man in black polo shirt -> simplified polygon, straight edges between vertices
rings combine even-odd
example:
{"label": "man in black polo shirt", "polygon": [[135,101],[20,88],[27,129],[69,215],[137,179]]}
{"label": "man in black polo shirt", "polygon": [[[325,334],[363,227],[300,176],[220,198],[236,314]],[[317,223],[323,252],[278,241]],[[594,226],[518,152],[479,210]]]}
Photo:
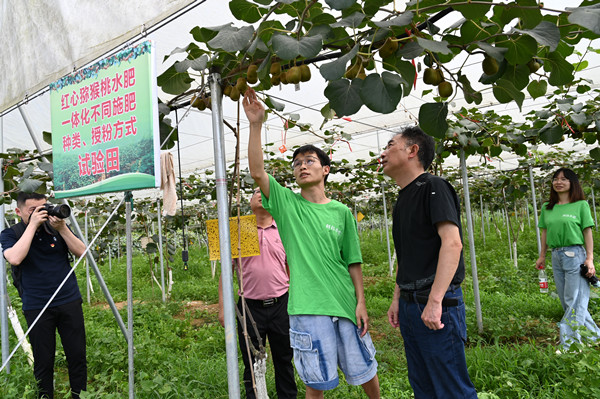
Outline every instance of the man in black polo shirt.
{"label": "man in black polo shirt", "polygon": [[[23,311],[27,322],[30,326],[70,271],[69,251],[79,258],[85,251],[85,245],[67,226],[64,219],[49,215],[44,206],[46,199],[44,195],[24,192],[18,194],[16,213],[21,217],[24,228],[19,238],[13,228],[6,228],[0,235],[0,240],[4,256],[9,263],[21,269],[21,279]],[[79,394],[87,385],[86,341],[83,314],[81,305],[82,301],[75,274],[71,274],[64,285],[37,322],[29,334],[34,356],[34,374],[38,384],[39,397],[52,399],[54,388],[53,379],[56,339],[55,334],[58,329],[68,365],[70,384],[73,398],[79,398]]]}
{"label": "man in black polo shirt", "polygon": [[417,127],[410,127],[391,138],[381,156],[384,173],[394,179],[401,189],[393,212],[393,235],[398,261],[398,269],[393,300],[388,311],[388,318],[391,325],[400,328],[403,337],[407,361],[409,381],[417,399],[445,398],[476,399],[477,395],[467,371],[464,348],[466,337],[465,308],[460,286],[465,274],[462,246],[459,200],[452,186],[442,178],[426,173],[434,157],[435,141]]}

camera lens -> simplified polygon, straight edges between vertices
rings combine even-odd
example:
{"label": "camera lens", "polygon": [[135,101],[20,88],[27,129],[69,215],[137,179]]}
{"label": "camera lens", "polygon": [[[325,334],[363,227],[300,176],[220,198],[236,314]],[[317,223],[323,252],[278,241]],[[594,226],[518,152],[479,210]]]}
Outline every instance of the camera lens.
{"label": "camera lens", "polygon": [[55,206],[52,212],[53,215],[62,219],[64,219],[70,216],[71,212],[71,210],[69,206],[65,204],[60,204],[56,206]]}

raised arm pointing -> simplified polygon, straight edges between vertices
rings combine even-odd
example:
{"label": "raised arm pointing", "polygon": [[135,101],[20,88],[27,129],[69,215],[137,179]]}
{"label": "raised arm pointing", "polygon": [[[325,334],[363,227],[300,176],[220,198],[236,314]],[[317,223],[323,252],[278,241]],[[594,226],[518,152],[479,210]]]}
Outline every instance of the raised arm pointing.
{"label": "raised arm pointing", "polygon": [[265,112],[264,108],[257,97],[254,89],[248,88],[246,92],[242,103],[250,125],[249,129],[248,160],[251,177],[256,181],[264,195],[269,198],[269,179],[267,173],[265,172],[261,139],[261,133]]}

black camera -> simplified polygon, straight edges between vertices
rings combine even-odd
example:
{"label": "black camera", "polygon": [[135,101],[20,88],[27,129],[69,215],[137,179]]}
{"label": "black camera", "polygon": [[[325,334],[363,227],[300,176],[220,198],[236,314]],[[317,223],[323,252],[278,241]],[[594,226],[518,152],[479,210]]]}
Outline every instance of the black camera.
{"label": "black camera", "polygon": [[69,206],[65,204],[62,204],[54,205],[50,203],[45,203],[43,208],[39,209],[42,210],[46,210],[48,214],[48,215],[57,217],[63,219],[64,219],[70,216],[71,212],[71,210]]}
{"label": "black camera", "polygon": [[596,287],[600,287],[600,282],[596,275],[590,276],[592,277],[587,277],[586,274],[588,273],[588,269],[586,265],[581,263],[580,268],[580,273],[592,286]]}

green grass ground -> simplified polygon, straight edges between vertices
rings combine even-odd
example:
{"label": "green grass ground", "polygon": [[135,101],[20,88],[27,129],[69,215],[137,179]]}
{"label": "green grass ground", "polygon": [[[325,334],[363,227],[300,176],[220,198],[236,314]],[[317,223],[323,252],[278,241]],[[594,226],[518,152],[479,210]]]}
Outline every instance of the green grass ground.
{"label": "green grass ground", "polygon": [[[505,235],[499,237],[495,231],[487,232],[485,246],[481,236],[476,237],[477,264],[483,319],[483,332],[479,334],[476,319],[469,252],[465,251],[468,276],[463,285],[467,307],[468,339],[466,353],[470,374],[481,398],[600,398],[599,347],[583,348],[580,353],[555,355],[558,333],[557,323],[563,315],[558,299],[554,294],[540,294],[537,284],[537,272],[533,266],[538,253],[534,231],[526,226],[519,239],[517,269],[510,259]],[[213,280],[205,249],[194,243],[190,246],[189,270],[184,271],[180,260],[173,265],[174,284],[171,298],[165,305],[161,301],[160,289],[152,282],[147,258],[138,254],[134,259],[134,299],[135,388],[136,398],[228,398],[224,329],[219,325],[216,311],[218,274]],[[367,305],[371,321],[371,332],[377,351],[382,398],[412,398],[400,332],[389,326],[386,316],[395,282],[389,275],[385,237],[379,230],[361,232]],[[128,396],[127,344],[93,276],[94,291],[90,306],[84,301],[88,348],[89,389],[81,398],[123,398]],[[0,376],[1,398],[34,398],[34,382],[31,369],[20,349],[11,363],[11,373]],[[125,259],[113,261],[111,272],[107,264],[99,266],[116,302],[126,302],[126,278]],[[65,356],[60,348],[57,352],[56,383],[56,398],[69,398]],[[325,394],[326,398],[362,398],[361,389],[342,382],[338,388]],[[600,302],[596,288],[589,308],[593,318],[600,322]],[[272,368],[269,363],[267,382],[270,397],[276,397]],[[77,273],[82,292],[85,298],[85,270],[82,264]],[[304,396],[303,384],[299,381],[300,398]],[[11,331],[11,349],[17,343]],[[126,322],[126,307],[120,312]],[[551,292],[553,287],[551,270],[549,270]],[[10,296],[16,298],[11,285]]]}

